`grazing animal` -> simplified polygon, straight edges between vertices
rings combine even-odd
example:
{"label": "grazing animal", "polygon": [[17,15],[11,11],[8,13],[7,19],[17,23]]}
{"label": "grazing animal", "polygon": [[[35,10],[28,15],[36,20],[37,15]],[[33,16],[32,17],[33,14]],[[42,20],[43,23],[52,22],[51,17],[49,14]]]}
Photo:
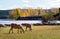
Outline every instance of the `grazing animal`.
{"label": "grazing animal", "polygon": [[12,25],[8,24],[6,24],[4,25],[10,27]]}
{"label": "grazing animal", "polygon": [[0,28],[5,26],[1,24],[0,23]]}
{"label": "grazing animal", "polygon": [[25,32],[26,30],[27,32],[27,28],[29,28],[30,32],[32,29],[31,24],[28,24],[26,23],[21,25],[26,26]]}
{"label": "grazing animal", "polygon": [[11,30],[13,34],[13,29],[18,29],[18,33],[19,33],[19,28],[20,30],[20,32],[23,33],[24,33],[24,28],[23,30],[22,26],[15,24],[13,24],[12,22],[11,27],[9,31],[9,34]]}

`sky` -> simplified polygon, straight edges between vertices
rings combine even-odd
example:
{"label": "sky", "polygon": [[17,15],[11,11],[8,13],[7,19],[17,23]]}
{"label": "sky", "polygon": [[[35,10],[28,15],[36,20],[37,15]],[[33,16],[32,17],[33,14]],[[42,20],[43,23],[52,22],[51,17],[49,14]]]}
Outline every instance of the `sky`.
{"label": "sky", "polygon": [[59,8],[60,6],[60,0],[0,0],[0,10],[5,10],[9,9],[22,8],[30,8],[28,7],[34,8],[34,9],[39,7],[44,9],[55,8]]}

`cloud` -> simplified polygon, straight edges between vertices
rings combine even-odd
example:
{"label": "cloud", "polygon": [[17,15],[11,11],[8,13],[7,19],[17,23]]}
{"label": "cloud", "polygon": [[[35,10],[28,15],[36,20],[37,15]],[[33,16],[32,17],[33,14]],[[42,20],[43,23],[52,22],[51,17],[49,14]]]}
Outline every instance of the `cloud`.
{"label": "cloud", "polygon": [[54,0],[56,1],[52,1],[49,3],[51,7],[60,7],[60,0]]}
{"label": "cloud", "polygon": [[54,7],[59,8],[60,6],[60,0],[42,0],[42,3],[41,1],[40,6],[42,6],[42,8],[54,8],[52,7],[56,8]]}
{"label": "cloud", "polygon": [[19,8],[30,7],[35,8],[40,7],[45,9],[48,8],[54,8],[52,7],[56,8],[55,7],[59,8],[60,6],[60,0],[17,0],[19,1],[15,0],[14,1],[10,2],[12,1],[5,2],[7,1],[0,1],[0,9],[8,9],[17,8],[21,7]]}
{"label": "cloud", "polygon": [[29,7],[31,7],[36,8],[34,7],[38,8],[36,7],[47,8],[58,7],[60,7],[60,0],[44,0],[38,1],[39,0],[30,1],[32,0],[28,1],[30,0],[24,0],[24,6]]}
{"label": "cloud", "polygon": [[24,1],[24,3],[29,3],[29,1]]}
{"label": "cloud", "polygon": [[6,5],[4,8],[3,5],[0,9],[3,10],[11,9],[22,8],[18,5],[11,5],[13,6],[8,6],[6,9]]}
{"label": "cloud", "polygon": [[32,5],[30,5],[30,1],[28,0],[23,0],[24,4],[23,3],[24,7],[28,8],[26,7],[32,7]]}
{"label": "cloud", "polygon": [[26,4],[24,4],[24,7],[32,7],[32,5]]}
{"label": "cloud", "polygon": [[12,9],[21,8],[20,5],[13,5],[7,8]]}
{"label": "cloud", "polygon": [[24,3],[29,3],[29,1],[27,0],[23,0]]}

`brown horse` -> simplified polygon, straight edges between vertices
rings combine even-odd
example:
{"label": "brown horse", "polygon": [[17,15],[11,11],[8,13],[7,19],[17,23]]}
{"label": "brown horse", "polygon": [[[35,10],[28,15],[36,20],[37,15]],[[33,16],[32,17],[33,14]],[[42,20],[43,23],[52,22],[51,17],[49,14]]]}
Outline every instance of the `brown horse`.
{"label": "brown horse", "polygon": [[9,31],[9,34],[11,30],[13,34],[13,29],[18,29],[18,33],[19,33],[19,28],[20,30],[20,32],[23,33],[24,33],[24,28],[23,30],[22,26],[15,24],[13,24],[12,22],[11,27]]}
{"label": "brown horse", "polygon": [[25,23],[21,25],[25,26],[26,26],[26,28],[25,30],[26,32],[28,27],[31,32],[32,29],[31,24],[29,24]]}
{"label": "brown horse", "polygon": [[5,24],[5,26],[10,27],[12,25],[8,24]]}
{"label": "brown horse", "polygon": [[5,26],[1,24],[0,23],[0,28]]}

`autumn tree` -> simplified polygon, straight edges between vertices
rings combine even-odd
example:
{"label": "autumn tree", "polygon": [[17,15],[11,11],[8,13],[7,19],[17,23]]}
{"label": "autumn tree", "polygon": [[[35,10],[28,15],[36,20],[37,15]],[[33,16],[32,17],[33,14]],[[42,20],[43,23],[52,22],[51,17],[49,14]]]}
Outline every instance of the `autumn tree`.
{"label": "autumn tree", "polygon": [[43,15],[44,15],[44,12],[42,8],[38,7],[38,16]]}
{"label": "autumn tree", "polygon": [[35,9],[32,10],[32,15],[34,16],[38,16],[38,11]]}
{"label": "autumn tree", "polygon": [[48,20],[54,20],[53,14],[49,13],[47,13],[43,15],[42,19],[43,23],[42,21],[43,24],[48,23]]}
{"label": "autumn tree", "polygon": [[51,8],[51,13],[55,13],[53,14],[59,13],[59,9],[57,8]]}
{"label": "autumn tree", "polygon": [[43,18],[46,20],[53,20],[54,18],[52,13],[47,13],[43,15]]}
{"label": "autumn tree", "polygon": [[29,15],[30,14],[26,11],[25,10],[22,14],[22,17],[28,17]]}
{"label": "autumn tree", "polygon": [[10,13],[9,18],[12,19],[17,19],[18,15],[16,8],[15,10],[11,10]]}
{"label": "autumn tree", "polygon": [[29,16],[32,16],[32,8],[29,8],[28,10]]}
{"label": "autumn tree", "polygon": [[19,8],[15,9],[17,10],[18,17],[19,15],[21,18],[22,12],[21,14],[21,9]]}
{"label": "autumn tree", "polygon": [[38,14],[38,13],[37,9],[34,9],[30,8],[29,7],[28,12],[30,15],[28,16],[37,16]]}

